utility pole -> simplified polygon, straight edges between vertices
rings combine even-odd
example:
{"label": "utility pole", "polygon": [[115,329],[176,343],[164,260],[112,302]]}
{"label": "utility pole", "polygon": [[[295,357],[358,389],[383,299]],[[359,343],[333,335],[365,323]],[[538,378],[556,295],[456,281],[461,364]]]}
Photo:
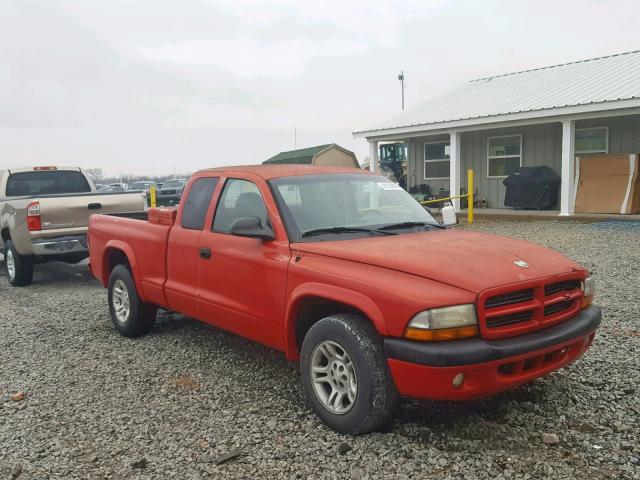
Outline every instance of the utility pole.
{"label": "utility pole", "polygon": [[401,84],[401,95],[402,109],[404,112],[405,106],[405,99],[404,90],[405,82],[405,78],[403,70],[401,70],[401,72],[398,76],[398,80],[400,80]]}

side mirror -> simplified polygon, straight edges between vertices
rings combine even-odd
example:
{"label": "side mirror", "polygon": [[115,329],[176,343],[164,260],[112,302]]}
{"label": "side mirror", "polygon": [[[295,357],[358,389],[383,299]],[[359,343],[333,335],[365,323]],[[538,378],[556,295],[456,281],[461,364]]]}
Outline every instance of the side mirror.
{"label": "side mirror", "polygon": [[257,217],[244,217],[236,219],[232,224],[230,232],[233,235],[252,238],[258,238],[264,240],[274,240],[275,236],[273,231],[270,227],[262,225],[261,220]]}
{"label": "side mirror", "polygon": [[444,226],[449,226],[457,224],[457,219],[454,207],[448,202],[441,210],[442,220]]}

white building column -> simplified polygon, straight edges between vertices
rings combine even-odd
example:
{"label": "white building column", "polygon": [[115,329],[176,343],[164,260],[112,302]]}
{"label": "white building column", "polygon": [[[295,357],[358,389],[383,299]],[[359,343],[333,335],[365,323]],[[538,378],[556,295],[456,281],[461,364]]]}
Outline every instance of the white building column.
{"label": "white building column", "polygon": [[369,140],[370,152],[369,159],[370,161],[369,168],[371,172],[376,172],[379,159],[379,141]]}
{"label": "white building column", "polygon": [[562,152],[561,175],[560,212],[561,216],[573,215],[574,185],[575,145],[575,120],[566,120],[562,122]]}
{"label": "white building column", "polygon": [[[457,132],[450,133],[450,195],[460,195],[460,179],[461,137],[461,133]],[[460,210],[460,199],[456,199],[452,202],[456,213]]]}

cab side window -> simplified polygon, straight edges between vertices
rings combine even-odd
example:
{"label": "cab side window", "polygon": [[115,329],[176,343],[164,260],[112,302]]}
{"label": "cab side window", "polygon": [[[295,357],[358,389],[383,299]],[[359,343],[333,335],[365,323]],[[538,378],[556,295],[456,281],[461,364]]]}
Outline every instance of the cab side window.
{"label": "cab side window", "polygon": [[197,179],[193,184],[190,190],[182,211],[181,226],[186,229],[199,230],[203,228],[207,210],[210,204],[213,193],[218,182],[218,178],[211,177]]}
{"label": "cab side window", "polygon": [[216,210],[213,226],[214,232],[229,233],[232,225],[238,218],[255,217],[260,219],[262,225],[269,225],[268,215],[262,197],[258,188],[255,184],[249,181],[238,179],[228,179],[226,182]]}

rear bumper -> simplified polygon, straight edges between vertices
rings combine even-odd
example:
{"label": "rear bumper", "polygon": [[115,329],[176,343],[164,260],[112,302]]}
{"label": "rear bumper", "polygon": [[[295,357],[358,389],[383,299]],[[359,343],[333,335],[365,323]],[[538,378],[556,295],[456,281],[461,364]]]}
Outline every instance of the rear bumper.
{"label": "rear bumper", "polygon": [[39,256],[60,255],[80,253],[88,253],[87,239],[87,235],[73,235],[71,236],[66,236],[38,239],[32,241],[32,247],[34,255]]}
{"label": "rear bumper", "polygon": [[[471,339],[429,344],[394,338],[385,338],[385,349],[390,369],[399,392],[407,396],[440,400],[463,400],[485,397],[530,381],[565,366],[580,357],[590,346],[601,320],[600,307],[591,306],[565,322],[546,329],[521,336],[498,340]],[[453,379],[460,374],[464,375],[464,380],[458,388],[453,387]]]}

